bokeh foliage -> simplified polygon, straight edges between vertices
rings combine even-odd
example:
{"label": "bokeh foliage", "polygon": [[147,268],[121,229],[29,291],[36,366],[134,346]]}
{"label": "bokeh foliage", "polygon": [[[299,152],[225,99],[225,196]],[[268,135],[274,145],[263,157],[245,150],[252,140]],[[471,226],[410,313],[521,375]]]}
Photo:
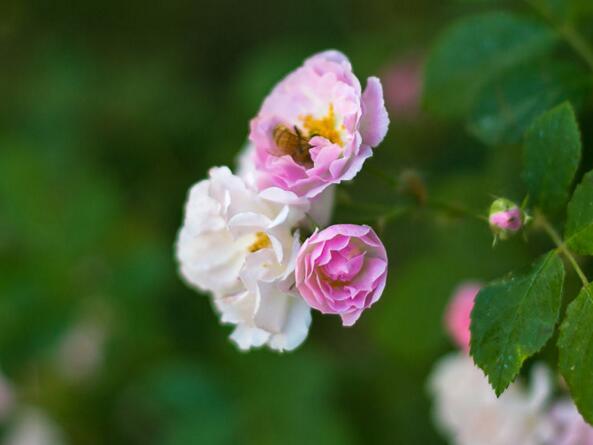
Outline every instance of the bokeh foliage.
{"label": "bokeh foliage", "polygon": [[[383,225],[378,211],[362,214],[348,204],[360,202],[383,208],[406,202],[396,187],[378,177],[377,169],[392,179],[411,168],[426,182],[431,199],[452,201],[484,213],[493,193],[519,199],[523,193],[519,137],[534,115],[579,93],[584,147],[590,138],[590,98],[580,92],[590,90],[590,78],[550,28],[522,1],[474,1],[302,0],[296,9],[292,3],[263,0],[252,2],[175,0],[157,3],[136,1],[34,2],[7,0],[0,5],[0,244],[0,366],[14,384],[20,403],[43,407],[63,431],[69,444],[275,444],[282,443],[365,444],[444,444],[432,425],[425,380],[435,360],[451,347],[442,329],[442,312],[451,292],[461,280],[490,280],[544,252],[550,243],[537,235],[526,245],[519,237],[491,251],[491,237],[482,223],[421,208]],[[373,74],[385,76],[394,65],[410,56],[423,59],[442,29],[458,18],[495,11],[504,37],[476,72],[456,72],[454,92],[434,81],[445,102],[427,108],[467,118],[467,123],[422,112],[412,119],[393,118],[390,133],[354,184],[341,185],[335,222],[369,222],[379,230],[391,257],[390,281],[382,300],[352,329],[343,329],[337,319],[315,315],[309,339],[298,351],[284,356],[262,351],[241,354],[228,340],[229,328],[220,326],[207,298],[186,287],[178,277],[173,251],[187,189],[214,165],[231,164],[246,139],[248,122],[273,84],[311,53],[334,46],[348,54],[360,78]],[[66,379],[55,363],[63,337],[81,320],[91,319],[106,331],[103,357],[96,373],[81,382]],[[477,93],[478,86],[494,82],[519,116],[510,123],[495,101]],[[564,2],[540,1],[546,8],[560,8],[565,20],[587,21],[586,0],[564,9]],[[559,63],[551,67],[538,63],[540,50],[553,48]],[[585,147],[583,167],[590,170],[593,158]],[[514,31],[515,20],[529,24],[528,30]],[[522,18],[509,20],[509,11],[519,10]],[[475,32],[458,26],[456,33]]]}

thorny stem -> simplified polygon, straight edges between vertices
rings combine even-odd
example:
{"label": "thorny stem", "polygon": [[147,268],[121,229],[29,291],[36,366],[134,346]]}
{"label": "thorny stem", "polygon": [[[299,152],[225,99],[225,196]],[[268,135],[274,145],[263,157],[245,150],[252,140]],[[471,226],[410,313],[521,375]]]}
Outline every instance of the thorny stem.
{"label": "thorny stem", "polygon": [[[399,206],[382,206],[381,204],[353,203],[346,193],[344,196],[348,198],[343,204],[353,208],[357,208],[363,211],[381,211],[385,212],[376,216],[377,223],[383,228],[389,223],[407,214],[416,209],[426,208],[434,211],[438,211],[455,216],[463,216],[473,218],[485,222],[489,222],[486,216],[478,214],[460,205],[440,200],[431,199],[424,196],[420,197],[412,196],[417,199],[415,205]],[[377,178],[383,181],[387,185],[396,189],[402,186],[399,180],[380,169],[370,165],[369,170],[374,172]]]}
{"label": "thorny stem", "polygon": [[[379,204],[358,203],[350,202],[345,202],[340,204],[343,205],[366,215],[361,218],[362,220],[371,222],[372,221],[383,227],[387,224],[405,215],[414,209],[412,206],[387,206]],[[374,216],[367,213],[372,213],[375,212]]]}
{"label": "thorny stem", "polygon": [[573,25],[566,23],[559,23],[556,21],[551,13],[533,0],[523,0],[547,21],[566,42],[581,58],[587,65],[592,72],[593,70],[593,50],[589,44],[574,27]]}
{"label": "thorny stem", "polygon": [[461,216],[470,217],[485,222],[489,222],[486,216],[477,214],[459,205],[437,200],[428,200],[423,207],[420,203],[416,206],[385,206],[378,204],[369,204],[346,202],[341,204],[353,209],[357,209],[363,212],[381,211],[383,212],[373,217],[369,217],[368,220],[375,220],[383,227],[393,221],[409,213],[418,208],[425,207],[432,210],[447,213],[454,216]]}
{"label": "thorny stem", "polygon": [[572,253],[565,244],[556,230],[549,222],[543,214],[537,212],[535,220],[535,224],[541,226],[557,247],[557,251],[562,253],[570,263],[582,282],[585,288],[587,288],[589,284],[588,280]]}

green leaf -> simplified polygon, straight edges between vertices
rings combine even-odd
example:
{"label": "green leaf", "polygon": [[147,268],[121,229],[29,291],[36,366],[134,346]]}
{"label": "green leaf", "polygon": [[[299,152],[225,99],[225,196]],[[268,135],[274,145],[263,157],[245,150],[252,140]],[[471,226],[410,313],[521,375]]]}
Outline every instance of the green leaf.
{"label": "green leaf", "polygon": [[489,80],[505,70],[548,52],[553,46],[556,40],[554,33],[547,27],[537,22],[513,14],[496,12],[480,15],[464,19],[445,31],[430,54],[426,68],[424,91],[424,103],[428,110],[443,116],[458,117],[468,112],[481,87]]}
{"label": "green leaf", "polygon": [[487,83],[477,98],[470,114],[469,130],[484,143],[488,145],[510,144],[518,142],[536,117],[551,108],[567,100],[577,103],[591,91],[593,79],[577,65],[572,63],[556,63],[550,64],[542,62],[522,65]]}
{"label": "green leaf", "polygon": [[523,177],[528,187],[530,195],[534,202],[544,210],[552,212],[559,210],[568,198],[569,189],[578,168],[581,156],[581,142],[579,128],[573,108],[569,103],[565,103],[539,116],[528,131],[526,137],[524,151],[524,168]]}
{"label": "green leaf", "polygon": [[560,336],[558,341],[559,353],[559,367],[570,389],[572,397],[580,412],[588,422],[593,424],[593,373],[593,336],[591,330],[593,323],[593,284],[582,289],[578,296],[569,306],[565,317],[560,329]]}
{"label": "green leaf", "polygon": [[527,269],[493,282],[482,289],[478,295],[472,314],[471,331],[471,353],[475,362],[486,374],[497,395],[500,395],[518,374],[525,360],[540,350],[552,335],[559,315],[564,277],[564,265],[555,252],[550,252],[539,259]]}
{"label": "green leaf", "polygon": [[582,181],[576,189],[571,200],[568,205],[567,214],[567,222],[565,232],[565,242],[570,249],[579,254],[586,255],[593,255],[593,171],[588,173],[584,176]]}

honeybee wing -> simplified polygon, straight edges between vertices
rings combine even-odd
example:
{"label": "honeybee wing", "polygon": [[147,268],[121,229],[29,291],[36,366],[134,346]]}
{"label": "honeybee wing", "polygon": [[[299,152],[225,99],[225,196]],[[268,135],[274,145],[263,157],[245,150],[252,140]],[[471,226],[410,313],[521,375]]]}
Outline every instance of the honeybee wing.
{"label": "honeybee wing", "polygon": [[276,145],[279,150],[282,154],[286,154],[291,155],[299,147],[300,139],[298,135],[294,133],[287,127],[283,125],[278,125],[273,132],[273,138]]}

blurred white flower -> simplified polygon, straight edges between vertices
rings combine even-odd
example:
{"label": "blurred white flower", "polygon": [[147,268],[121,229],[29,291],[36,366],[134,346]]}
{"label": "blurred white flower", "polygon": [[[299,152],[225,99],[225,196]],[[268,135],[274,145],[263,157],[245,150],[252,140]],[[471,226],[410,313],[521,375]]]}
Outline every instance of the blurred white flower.
{"label": "blurred white flower", "polygon": [[290,290],[294,279],[294,263],[300,244],[298,231],[293,230],[308,209],[308,202],[292,193],[273,188],[257,193],[241,178],[232,174],[227,167],[210,169],[209,178],[192,186],[186,207],[184,222],[177,241],[177,257],[181,267],[181,273],[188,283],[199,289],[213,293],[215,307],[222,313],[222,322],[238,325],[230,337],[243,349],[267,345],[276,350],[290,350],[299,345],[307,335],[310,319],[309,309],[301,298]]}
{"label": "blurred white flower", "polygon": [[577,410],[571,399],[564,399],[555,403],[547,416],[548,424],[552,426],[553,430],[553,438],[546,443],[546,445],[593,445],[593,427],[587,424]]}
{"label": "blurred white flower", "polygon": [[541,366],[534,368],[531,387],[527,389],[519,382],[513,383],[498,399],[495,395],[482,371],[475,366],[471,358],[463,352],[452,353],[440,360],[429,379],[429,389],[433,396],[435,405],[434,414],[436,424],[452,439],[452,443],[459,445],[542,445],[547,443],[552,433],[552,427],[543,415],[548,397],[551,391],[551,384],[548,370]]}
{"label": "blurred white flower", "polygon": [[2,441],[2,445],[63,445],[65,442],[59,429],[56,424],[41,411],[35,408],[26,408],[19,416],[9,430]]}
{"label": "blurred white flower", "polygon": [[105,331],[99,323],[88,320],[84,320],[77,324],[68,331],[61,340],[58,346],[58,350],[56,356],[56,364],[58,372],[66,379],[72,381],[81,381],[92,376],[100,366],[103,360],[103,347],[106,335]]}

